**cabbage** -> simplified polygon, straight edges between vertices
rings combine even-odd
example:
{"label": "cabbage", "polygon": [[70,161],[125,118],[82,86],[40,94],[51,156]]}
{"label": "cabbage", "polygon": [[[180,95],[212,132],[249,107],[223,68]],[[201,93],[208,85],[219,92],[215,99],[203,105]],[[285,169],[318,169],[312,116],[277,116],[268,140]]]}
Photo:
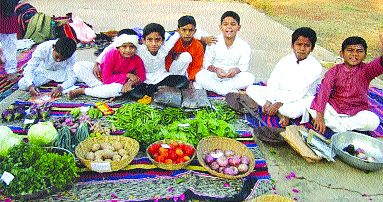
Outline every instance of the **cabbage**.
{"label": "cabbage", "polygon": [[9,151],[12,147],[17,145],[20,144],[22,137],[20,137],[16,134],[14,134],[12,130],[9,127],[5,126],[0,126],[0,157],[5,157],[9,152]]}
{"label": "cabbage", "polygon": [[58,132],[53,125],[53,123],[51,122],[40,122],[31,126],[28,132],[27,137],[31,143],[38,145],[49,145],[53,143],[57,138],[58,136]]}

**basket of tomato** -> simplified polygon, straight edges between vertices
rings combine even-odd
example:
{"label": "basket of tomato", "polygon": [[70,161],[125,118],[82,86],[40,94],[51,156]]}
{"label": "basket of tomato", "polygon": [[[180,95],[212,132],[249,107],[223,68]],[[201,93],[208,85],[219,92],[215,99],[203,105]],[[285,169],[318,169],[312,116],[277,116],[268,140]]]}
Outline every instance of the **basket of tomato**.
{"label": "basket of tomato", "polygon": [[194,159],[196,154],[195,149],[191,144],[176,140],[162,140],[152,144],[147,148],[146,152],[148,157],[152,162],[155,165],[159,168],[167,170],[177,170],[182,169],[189,165],[192,160]]}

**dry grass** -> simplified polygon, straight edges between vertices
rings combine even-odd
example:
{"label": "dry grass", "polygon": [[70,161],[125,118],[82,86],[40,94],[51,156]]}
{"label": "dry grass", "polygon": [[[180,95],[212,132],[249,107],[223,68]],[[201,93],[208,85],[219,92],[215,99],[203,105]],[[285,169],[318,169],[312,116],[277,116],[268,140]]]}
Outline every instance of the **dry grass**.
{"label": "dry grass", "polygon": [[[233,0],[249,4],[261,12],[265,13],[273,19],[278,22],[293,30],[303,26],[308,26],[316,30],[318,37],[318,44],[327,49],[335,54],[339,53],[342,41],[349,36],[358,36],[362,37],[366,40],[369,47],[366,61],[370,61],[374,58],[381,55],[381,46],[378,35],[383,31],[383,0]],[[226,0],[217,0],[221,2]]]}

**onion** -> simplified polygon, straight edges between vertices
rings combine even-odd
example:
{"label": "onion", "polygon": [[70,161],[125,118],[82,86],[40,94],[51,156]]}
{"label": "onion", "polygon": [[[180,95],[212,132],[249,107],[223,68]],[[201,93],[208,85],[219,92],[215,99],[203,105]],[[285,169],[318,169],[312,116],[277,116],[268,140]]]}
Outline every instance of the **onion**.
{"label": "onion", "polygon": [[250,161],[248,157],[246,156],[242,156],[241,161],[242,164],[244,164],[248,165]]}
{"label": "onion", "polygon": [[232,166],[233,174],[234,175],[238,175],[239,171],[237,167]]}
{"label": "onion", "polygon": [[220,166],[219,166],[217,162],[213,161],[215,162],[213,162],[210,164],[210,168],[214,170],[218,170]]}
{"label": "onion", "polygon": [[224,174],[230,175],[234,175],[234,172],[233,167],[227,167],[225,168],[224,169]]}
{"label": "onion", "polygon": [[219,166],[226,167],[228,165],[228,161],[226,157],[224,156],[222,156],[216,160]]}
{"label": "onion", "polygon": [[226,150],[225,152],[225,156],[228,157],[233,156],[234,155],[234,151],[230,150]]}
{"label": "onion", "polygon": [[212,163],[215,159],[210,155],[208,155],[207,157],[206,155],[205,162],[208,164]]}
{"label": "onion", "polygon": [[243,173],[247,172],[249,168],[247,164],[240,164],[238,167],[238,171],[242,173]]}
{"label": "onion", "polygon": [[228,159],[228,163],[232,166],[236,166],[240,164],[241,162],[241,160],[238,155],[237,155],[233,157],[229,157]]}
{"label": "onion", "polygon": [[225,167],[219,167],[218,172],[220,173],[224,173],[224,171]]}
{"label": "onion", "polygon": [[220,153],[224,153],[222,150],[218,149],[216,149],[215,152],[216,154]]}

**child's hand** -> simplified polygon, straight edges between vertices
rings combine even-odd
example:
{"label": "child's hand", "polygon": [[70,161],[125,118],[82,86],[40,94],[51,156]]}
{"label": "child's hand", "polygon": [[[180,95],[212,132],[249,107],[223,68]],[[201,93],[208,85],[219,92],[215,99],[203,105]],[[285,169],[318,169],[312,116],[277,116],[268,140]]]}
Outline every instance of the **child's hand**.
{"label": "child's hand", "polygon": [[29,92],[31,96],[38,96],[40,93],[39,89],[37,88],[33,85],[32,85],[30,86],[29,87]]}
{"label": "child's hand", "polygon": [[132,85],[129,81],[127,82],[123,85],[122,92],[122,93],[126,93],[131,91],[132,89]]}
{"label": "child's hand", "polygon": [[233,68],[229,69],[230,70],[226,73],[225,77],[228,78],[233,78],[238,72],[239,74],[239,69],[237,68]]}
{"label": "child's hand", "polygon": [[216,68],[216,73],[219,78],[226,78],[226,71],[224,71],[224,70],[220,68]]}
{"label": "child's hand", "polygon": [[201,42],[202,40],[205,44],[209,45],[214,44],[217,42],[217,38],[214,36],[211,36],[207,37],[201,37]]}
{"label": "child's hand", "polygon": [[135,84],[139,83],[140,79],[138,76],[130,73],[127,74],[127,79],[131,80],[132,84]]}
{"label": "child's hand", "polygon": [[60,97],[62,94],[62,90],[63,90],[61,86],[57,86],[52,92],[52,97]]}
{"label": "child's hand", "polygon": [[96,62],[93,69],[93,73],[97,79],[100,79],[98,80],[102,81],[101,69],[98,64],[97,62]]}
{"label": "child's hand", "polygon": [[313,120],[314,127],[319,133],[324,134],[326,130],[325,121],[324,122],[324,117],[323,113],[317,112],[317,115]]}

